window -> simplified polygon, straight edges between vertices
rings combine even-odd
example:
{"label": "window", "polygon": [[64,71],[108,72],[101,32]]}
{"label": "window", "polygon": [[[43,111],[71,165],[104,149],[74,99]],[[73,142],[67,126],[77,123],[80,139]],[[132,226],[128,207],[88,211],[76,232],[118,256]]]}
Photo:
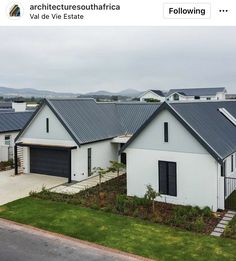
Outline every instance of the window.
{"label": "window", "polygon": [[11,146],[10,145],[11,136],[9,135],[5,135],[5,145]]}
{"label": "window", "polygon": [[207,100],[211,100],[211,98],[209,97],[206,98]]}
{"label": "window", "polygon": [[234,155],[231,155],[231,172],[235,171],[234,170]]}
{"label": "window", "polygon": [[225,176],[226,168],[226,162],[225,160],[221,166],[221,176],[224,177]]}
{"label": "window", "polygon": [[91,168],[91,148],[88,148],[88,176],[91,176],[92,173]]}
{"label": "window", "polygon": [[168,135],[169,137],[168,132],[168,122],[164,122],[164,142],[168,142]]}
{"label": "window", "polygon": [[195,101],[196,100],[200,100],[200,96],[194,96]]}
{"label": "window", "polygon": [[175,162],[159,161],[159,192],[162,194],[173,196],[177,196],[177,185],[176,164]]}
{"label": "window", "polygon": [[179,100],[179,96],[176,92],[173,96],[174,101],[175,100]]}
{"label": "window", "polygon": [[46,118],[46,132],[49,133],[49,118]]}

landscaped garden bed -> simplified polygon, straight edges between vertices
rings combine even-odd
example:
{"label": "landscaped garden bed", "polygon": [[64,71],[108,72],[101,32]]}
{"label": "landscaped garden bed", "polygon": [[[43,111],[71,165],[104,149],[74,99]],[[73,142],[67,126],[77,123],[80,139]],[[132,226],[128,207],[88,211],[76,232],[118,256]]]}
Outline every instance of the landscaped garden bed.
{"label": "landscaped garden bed", "polygon": [[130,197],[126,196],[126,175],[121,175],[121,176],[103,183],[101,189],[97,186],[85,190],[73,195],[55,193],[44,189],[42,192],[38,193],[31,192],[31,197],[75,204],[90,208],[97,209],[117,214],[140,218],[141,219],[148,220],[154,223],[160,223],[183,228],[192,231],[210,234],[219,221],[223,214],[224,213],[212,213],[210,208],[206,207],[202,209],[198,207],[184,206],[178,206],[170,204],[158,202],[155,202],[154,209],[150,201],[146,198]]}
{"label": "landscaped garden bed", "polygon": [[7,160],[9,161],[4,161],[0,162],[0,171],[3,171],[12,169],[14,165],[13,162],[13,160]]}

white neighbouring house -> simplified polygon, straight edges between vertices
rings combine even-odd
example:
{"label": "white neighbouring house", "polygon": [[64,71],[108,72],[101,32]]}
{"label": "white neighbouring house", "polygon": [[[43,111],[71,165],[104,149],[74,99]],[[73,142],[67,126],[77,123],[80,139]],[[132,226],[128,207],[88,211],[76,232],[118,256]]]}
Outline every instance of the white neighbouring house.
{"label": "white neighbouring house", "polygon": [[32,115],[32,111],[15,112],[9,111],[11,112],[6,112],[9,110],[2,110],[0,113],[0,162],[3,161],[8,161],[8,160],[13,158],[13,155],[14,141],[16,137],[19,133],[20,131],[25,125]]}
{"label": "white neighbouring house", "polygon": [[147,100],[152,99],[160,102],[164,102],[165,100],[165,94],[160,90],[147,90],[147,91],[143,93],[138,97],[141,102],[145,102]]}
{"label": "white neighbouring house", "polygon": [[185,101],[204,100],[225,100],[226,98],[226,92],[227,94],[226,88],[222,87],[217,87],[215,88],[197,88],[177,89],[171,89],[166,95],[166,100],[169,101]]}
{"label": "white neighbouring house", "polygon": [[148,184],[161,193],[157,200],[169,203],[185,205],[197,205],[201,207],[208,206],[213,210],[224,209],[227,198],[236,188],[236,101],[226,102],[221,102],[205,102],[163,103],[159,108],[142,126],[123,147],[121,151],[126,152],[127,158],[127,193],[131,196],[135,195],[140,197],[144,196]]}

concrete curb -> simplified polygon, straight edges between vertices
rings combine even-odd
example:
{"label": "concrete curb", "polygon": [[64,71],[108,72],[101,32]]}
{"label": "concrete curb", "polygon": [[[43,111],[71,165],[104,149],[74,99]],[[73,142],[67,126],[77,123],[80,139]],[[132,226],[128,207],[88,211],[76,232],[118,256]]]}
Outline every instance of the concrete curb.
{"label": "concrete curb", "polygon": [[136,261],[140,260],[141,261],[153,261],[155,260],[143,257],[133,254],[125,252],[119,250],[104,246],[94,243],[87,241],[82,240],[68,236],[54,232],[49,231],[38,228],[33,226],[15,222],[15,221],[8,220],[6,219],[0,218],[0,224],[2,223],[3,224],[12,226],[16,228],[16,229],[23,230],[29,233],[42,236],[53,239],[61,239],[65,240],[69,243],[78,244],[81,246],[94,248],[111,254],[115,254],[119,257],[124,259],[125,260]]}

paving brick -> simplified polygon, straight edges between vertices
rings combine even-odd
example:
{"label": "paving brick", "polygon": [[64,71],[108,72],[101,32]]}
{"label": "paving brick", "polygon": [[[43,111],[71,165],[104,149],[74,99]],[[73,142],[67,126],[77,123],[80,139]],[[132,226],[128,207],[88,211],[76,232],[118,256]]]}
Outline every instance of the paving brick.
{"label": "paving brick", "polygon": [[214,232],[214,231],[210,234],[213,236],[220,237],[221,235],[222,234],[218,232]]}
{"label": "paving brick", "polygon": [[225,217],[232,218],[234,217],[234,214],[227,214],[229,213],[225,214],[224,218]]}
{"label": "paving brick", "polygon": [[223,233],[225,231],[223,230],[225,229],[221,228],[216,227],[214,230],[214,232],[216,232]]}
{"label": "paving brick", "polygon": [[223,230],[226,226],[226,224],[222,224],[220,223],[216,226],[219,228],[223,228]]}
{"label": "paving brick", "polygon": [[236,215],[236,211],[229,211],[226,213],[231,214],[232,214]]}
{"label": "paving brick", "polygon": [[228,224],[229,221],[223,220],[222,220],[218,223],[221,224]]}
{"label": "paving brick", "polygon": [[222,217],[224,218],[221,220],[229,221],[233,218],[226,217]]}

